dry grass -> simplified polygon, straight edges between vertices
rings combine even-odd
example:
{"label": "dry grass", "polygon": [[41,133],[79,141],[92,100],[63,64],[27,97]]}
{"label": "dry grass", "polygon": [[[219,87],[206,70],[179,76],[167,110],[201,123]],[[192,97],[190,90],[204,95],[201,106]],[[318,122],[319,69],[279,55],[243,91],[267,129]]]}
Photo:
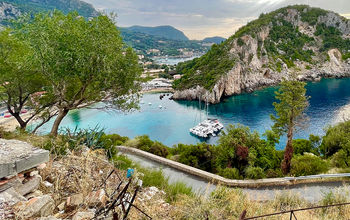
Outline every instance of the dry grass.
{"label": "dry grass", "polygon": [[[289,193],[283,194],[276,194],[275,199],[269,202],[257,202],[249,200],[247,196],[239,189],[230,189],[222,187],[219,187],[215,192],[207,197],[203,196],[199,196],[195,198],[184,196],[175,204],[174,210],[168,218],[183,219],[221,219],[239,219],[239,218],[244,209],[247,211],[247,217],[257,216],[294,209],[309,207],[320,205],[334,204],[346,202],[350,201],[349,193],[343,193],[350,190],[346,187],[342,188],[333,193],[334,194],[325,195],[323,200],[318,204],[311,204],[301,198],[297,195]],[[350,219],[350,206],[344,206],[339,208],[320,209],[307,211],[298,212],[295,214],[298,219],[335,219],[339,220],[344,219]],[[268,217],[263,219],[289,219],[291,214],[284,214],[273,217]]]}

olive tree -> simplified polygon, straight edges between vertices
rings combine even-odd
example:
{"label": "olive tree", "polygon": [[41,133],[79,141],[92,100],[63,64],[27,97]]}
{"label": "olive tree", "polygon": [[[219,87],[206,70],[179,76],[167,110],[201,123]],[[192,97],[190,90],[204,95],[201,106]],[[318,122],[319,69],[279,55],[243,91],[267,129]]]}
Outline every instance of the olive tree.
{"label": "olive tree", "polygon": [[34,59],[40,64],[40,71],[49,84],[46,91],[55,97],[55,106],[58,111],[58,115],[54,122],[51,132],[52,135],[57,136],[59,125],[63,119],[71,110],[90,106],[96,103],[107,100],[113,101],[119,109],[126,110],[137,106],[139,85],[137,81],[141,73],[141,69],[138,63],[137,56],[130,47],[126,47],[114,22],[108,16],[103,15],[87,20],[74,12],[65,15],[57,10],[49,13],[35,15],[34,19],[25,23],[21,28],[23,38],[27,39],[34,52]]}
{"label": "olive tree", "polygon": [[[41,75],[32,59],[33,52],[29,46],[25,42],[18,38],[13,30],[7,29],[0,32],[0,101],[5,104],[9,112],[17,121],[21,129],[25,130],[29,122],[35,118],[38,118],[45,115],[46,118],[53,115],[45,113],[53,104],[53,100],[47,95],[42,95],[45,88],[46,82],[45,78]],[[21,114],[25,107],[29,107],[30,110],[24,118]],[[40,123],[37,128],[41,125]]]}
{"label": "olive tree", "polygon": [[274,97],[279,101],[273,103],[277,116],[271,115],[271,119],[275,122],[272,128],[274,132],[280,136],[287,133],[287,143],[285,149],[284,158],[281,165],[282,171],[286,174],[290,172],[290,167],[291,161],[293,154],[293,137],[295,130],[299,127],[303,126],[306,119],[304,112],[308,105],[308,98],[306,95],[306,89],[305,87],[306,83],[298,81],[294,75],[291,80],[286,80],[282,81],[279,90],[275,92],[276,96]]}

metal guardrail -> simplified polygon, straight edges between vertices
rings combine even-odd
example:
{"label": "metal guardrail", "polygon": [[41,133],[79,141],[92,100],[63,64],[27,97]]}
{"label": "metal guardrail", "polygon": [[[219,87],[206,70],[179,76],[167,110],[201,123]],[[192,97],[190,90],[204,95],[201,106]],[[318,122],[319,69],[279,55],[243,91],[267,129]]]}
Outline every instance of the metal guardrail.
{"label": "metal guardrail", "polygon": [[304,211],[317,209],[334,207],[338,207],[343,206],[350,205],[350,203],[342,203],[340,204],[336,204],[330,205],[320,206],[305,208],[297,209],[286,211],[274,213],[262,215],[260,216],[250,217],[246,217],[247,212],[245,209],[242,213],[239,219],[240,220],[249,220],[262,218],[274,216],[290,213],[290,220],[294,219],[297,220],[297,218],[295,214],[295,212],[299,212]]}

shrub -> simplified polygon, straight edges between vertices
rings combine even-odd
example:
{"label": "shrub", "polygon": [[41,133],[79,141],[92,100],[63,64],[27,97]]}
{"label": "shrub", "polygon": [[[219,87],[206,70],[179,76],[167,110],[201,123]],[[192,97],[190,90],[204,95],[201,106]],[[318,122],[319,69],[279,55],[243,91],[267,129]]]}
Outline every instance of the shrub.
{"label": "shrub", "polygon": [[245,171],[246,177],[250,179],[262,179],[266,177],[265,173],[263,169],[259,167],[250,167],[252,166],[248,167]]}
{"label": "shrub", "polygon": [[194,195],[192,191],[192,188],[187,186],[185,183],[180,182],[176,182],[172,184],[171,184],[167,187],[165,191],[166,193],[167,198],[167,202],[175,202],[177,199],[179,195],[183,195],[192,196]]}
{"label": "shrub", "polygon": [[238,169],[234,168],[226,168],[224,169],[219,169],[219,175],[226,178],[231,179],[242,179],[239,173]]}
{"label": "shrub", "polygon": [[291,165],[291,175],[295,176],[299,176],[312,175],[326,172],[328,169],[328,163],[315,155],[306,154],[304,155],[295,156],[292,158]]}
{"label": "shrub", "polygon": [[350,121],[346,121],[348,122],[339,123],[339,124],[332,127],[329,127],[327,131],[325,136],[323,138],[322,143],[320,147],[321,153],[326,156],[331,156],[346,146],[350,141]]}
{"label": "shrub", "polygon": [[189,145],[179,144],[172,149],[170,150],[172,151],[174,155],[178,155],[177,160],[179,162],[190,166],[210,172],[214,172],[214,167],[213,163],[214,159],[214,147],[205,143],[200,143],[196,145]]}
{"label": "shrub", "polygon": [[334,166],[340,168],[349,168],[350,166],[350,142],[349,142],[344,146],[345,147],[333,155],[331,160],[332,166]]}

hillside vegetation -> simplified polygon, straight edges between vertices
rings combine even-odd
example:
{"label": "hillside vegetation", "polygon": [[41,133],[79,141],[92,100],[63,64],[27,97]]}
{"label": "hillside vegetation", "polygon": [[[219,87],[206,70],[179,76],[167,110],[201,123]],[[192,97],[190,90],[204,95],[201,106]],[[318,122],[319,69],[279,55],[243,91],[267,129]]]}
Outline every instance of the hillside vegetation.
{"label": "hillside vegetation", "polygon": [[154,27],[136,26],[132,26],[130,27],[124,28],[124,29],[135,32],[144,33],[150,35],[168,39],[172,40],[176,40],[185,41],[189,40],[187,36],[181,31],[171,26],[160,26]]}
{"label": "hillside vegetation", "polygon": [[45,11],[53,10],[55,9],[60,10],[65,13],[68,13],[72,11],[76,11],[81,15],[85,17],[94,17],[98,15],[98,13],[91,4],[78,0],[1,0],[0,2],[5,2],[11,4],[17,8],[23,13],[35,13]]}
{"label": "hillside vegetation", "polygon": [[132,47],[140,53],[146,55],[148,50],[155,49],[159,50],[162,55],[176,56],[181,55],[180,49],[186,48],[200,53],[208,51],[209,47],[203,46],[200,42],[196,41],[184,40],[176,40],[144,33],[131,30],[128,28],[120,28],[121,34],[124,40],[128,45]]}
{"label": "hillside vegetation", "polygon": [[[333,62],[328,53],[332,48],[337,50],[331,52],[338,60],[338,50],[343,61],[350,57],[350,39],[346,37],[350,32],[350,22],[345,18],[335,13],[324,10],[303,5],[295,5],[279,9],[267,14],[263,14],[257,19],[240,28],[236,33],[227,40],[219,45],[214,45],[208,53],[200,58],[180,64],[177,71],[184,76],[175,82],[174,89],[183,90],[200,86],[211,92],[216,84],[219,87],[232,87],[232,84],[218,85],[218,80],[225,76],[232,77],[228,81],[236,80],[239,88],[230,92],[226,88],[214,91],[223,95],[221,96],[236,94],[245,91],[250,91],[260,86],[276,84],[284,77],[288,76],[290,72],[299,71],[303,75],[307,75],[311,69],[318,75],[331,75],[335,72],[347,72],[343,69],[343,63],[337,64],[338,68],[331,65],[329,61]],[[186,99],[186,94],[175,95],[175,98]],[[236,76],[230,75],[230,70],[236,69]],[[242,77],[237,79],[237,73]]]}

